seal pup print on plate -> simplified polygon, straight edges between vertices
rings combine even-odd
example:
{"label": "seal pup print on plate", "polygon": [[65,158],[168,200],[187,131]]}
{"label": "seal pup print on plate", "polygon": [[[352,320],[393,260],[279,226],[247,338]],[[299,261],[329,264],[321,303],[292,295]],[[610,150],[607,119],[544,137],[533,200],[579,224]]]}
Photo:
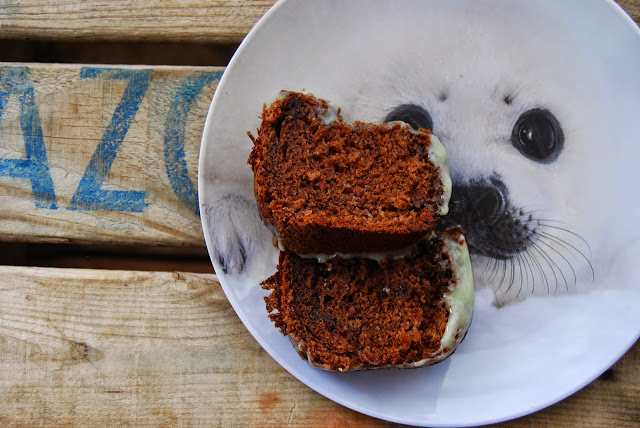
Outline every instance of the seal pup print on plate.
{"label": "seal pup print on plate", "polygon": [[[640,253],[640,227],[634,217],[639,204],[634,183],[638,181],[640,88],[640,40],[638,28],[613,1],[409,1],[284,1],[277,4],[250,33],[231,62],[217,89],[204,131],[199,172],[199,194],[205,239],[225,293],[250,332],[281,365],[315,390],[355,410],[387,420],[426,426],[454,426],[484,424],[521,416],[554,403],[581,388],[613,364],[638,339],[640,319],[635,309],[640,301],[640,273],[633,262]],[[389,371],[337,375],[316,370],[301,361],[268,319],[259,283],[275,272],[278,254],[269,231],[260,221],[253,196],[251,167],[246,163],[253,144],[246,133],[258,129],[263,104],[270,104],[282,90],[306,91],[340,106],[345,121],[377,122],[401,120],[414,127],[431,128],[446,147],[453,188],[446,224],[460,224],[465,229],[472,257],[476,295],[473,324],[454,357],[441,364],[407,374]],[[468,411],[458,412],[462,402]]]}

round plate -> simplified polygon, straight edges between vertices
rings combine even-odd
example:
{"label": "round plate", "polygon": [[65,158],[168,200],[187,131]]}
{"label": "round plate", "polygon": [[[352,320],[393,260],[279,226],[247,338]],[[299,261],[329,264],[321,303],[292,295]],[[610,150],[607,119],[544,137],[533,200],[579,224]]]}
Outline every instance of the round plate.
{"label": "round plate", "polygon": [[[230,63],[216,91],[205,125],[199,168],[200,209],[206,243],[222,287],[242,321],[260,344],[289,372],[316,391],[356,411],[395,422],[431,426],[461,426],[497,422],[531,413],[561,400],[593,380],[614,363],[638,338],[640,331],[640,272],[635,265],[640,255],[640,228],[635,217],[640,207],[635,186],[639,179],[640,41],[638,28],[613,1],[498,0],[470,1],[327,0],[323,1],[282,1],[269,11],[248,35]],[[282,89],[310,92],[341,106],[345,120],[382,121],[395,106],[415,103],[428,111],[446,148],[454,182],[459,186],[500,182],[512,222],[529,225],[527,249],[507,259],[473,255],[476,298],[473,322],[466,339],[451,358],[436,366],[415,370],[387,370],[336,374],[310,367],[268,319],[260,283],[276,270],[277,256],[270,233],[260,222],[253,196],[251,170],[247,162],[252,143],[246,132],[256,134],[263,105],[271,103]],[[551,157],[530,156],[512,137],[514,125],[525,112],[547,110],[560,124]],[[511,239],[489,222],[473,227]]]}

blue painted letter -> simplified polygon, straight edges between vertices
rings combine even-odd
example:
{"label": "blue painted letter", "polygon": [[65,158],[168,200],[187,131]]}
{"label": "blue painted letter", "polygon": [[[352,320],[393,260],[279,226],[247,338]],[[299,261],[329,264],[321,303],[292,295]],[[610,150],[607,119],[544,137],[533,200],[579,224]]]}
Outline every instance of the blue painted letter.
{"label": "blue painted letter", "polygon": [[0,176],[6,176],[30,180],[37,208],[57,209],[55,192],[48,162],[38,110],[35,100],[34,90],[29,77],[27,67],[16,67],[8,66],[0,68],[0,118],[1,120],[9,95],[17,95],[20,103],[20,122],[26,149],[26,159],[0,159]]}
{"label": "blue painted letter", "polygon": [[128,132],[130,125],[149,86],[150,70],[133,70],[98,68],[82,68],[81,73],[81,78],[103,78],[119,80],[128,80],[123,96],[113,115],[111,123],[107,128],[81,180],[68,208],[72,210],[104,210],[134,212],[142,212],[147,205],[145,201],[146,191],[110,191],[102,189],[102,184],[105,180],[115,158],[119,147]]}
{"label": "blue painted letter", "polygon": [[186,125],[189,112],[198,95],[206,85],[220,79],[222,72],[200,72],[187,77],[184,83],[177,91],[167,117],[165,129],[164,149],[165,167],[174,192],[183,203],[195,214],[199,214],[197,191],[189,178],[184,151],[184,141]]}

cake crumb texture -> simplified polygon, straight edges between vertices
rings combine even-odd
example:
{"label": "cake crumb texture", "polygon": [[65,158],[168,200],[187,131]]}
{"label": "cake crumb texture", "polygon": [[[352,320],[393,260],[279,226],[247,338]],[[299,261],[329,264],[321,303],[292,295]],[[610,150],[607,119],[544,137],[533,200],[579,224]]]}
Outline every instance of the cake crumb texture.
{"label": "cake crumb texture", "polygon": [[417,242],[438,220],[438,208],[443,202],[443,188],[438,168],[428,157],[431,132],[426,130],[415,131],[401,121],[388,124],[346,123],[339,117],[328,125],[318,115],[325,115],[330,107],[326,101],[305,94],[286,92],[269,107],[264,107],[261,125],[249,160],[254,172],[254,188],[259,211],[265,223],[274,227],[283,247],[298,254],[379,251],[395,250]]}
{"label": "cake crumb texture", "polygon": [[341,371],[391,367],[408,367],[431,357],[440,350],[440,340],[445,330],[449,316],[443,297],[456,278],[443,238],[420,240],[409,257],[395,259],[390,257],[379,263],[373,260],[361,258],[344,259],[337,257],[326,262],[320,262],[313,258],[303,258],[290,252],[281,251],[278,271],[261,285],[271,292],[265,299],[269,316],[283,334],[288,335],[301,356],[317,367]]}

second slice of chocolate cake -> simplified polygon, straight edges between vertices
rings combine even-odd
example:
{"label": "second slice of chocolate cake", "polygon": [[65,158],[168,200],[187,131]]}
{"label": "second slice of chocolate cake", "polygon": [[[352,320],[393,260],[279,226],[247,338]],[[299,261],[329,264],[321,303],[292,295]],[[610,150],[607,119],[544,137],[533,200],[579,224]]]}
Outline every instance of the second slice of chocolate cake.
{"label": "second slice of chocolate cake", "polygon": [[402,258],[387,257],[382,260],[336,257],[322,261],[312,258],[304,258],[289,252],[281,252],[278,271],[261,285],[271,293],[265,300],[270,317],[283,334],[287,335],[300,355],[314,366],[330,370],[346,371],[392,367],[406,368],[432,365],[448,357],[463,339],[470,324],[473,307],[473,282],[467,244],[460,228],[452,228],[443,233],[435,232],[418,243],[410,254]]}

